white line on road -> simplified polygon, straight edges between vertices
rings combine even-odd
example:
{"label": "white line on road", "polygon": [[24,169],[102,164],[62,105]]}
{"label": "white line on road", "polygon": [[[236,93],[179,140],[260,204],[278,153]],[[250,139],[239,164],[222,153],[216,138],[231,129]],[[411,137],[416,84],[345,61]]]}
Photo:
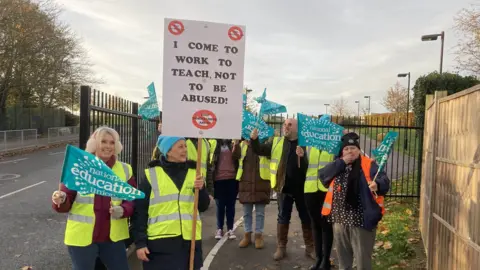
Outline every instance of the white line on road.
{"label": "white line on road", "polygon": [[15,194],[17,193],[25,190],[36,186],[42,184],[46,182],[47,181],[42,181],[37,183],[23,188],[6,194],[1,196],[0,195],[0,199],[2,199]]}
{"label": "white line on road", "polygon": [[[214,257],[215,257],[219,250],[225,243],[228,239],[228,234],[225,234],[210,251],[205,259],[203,263],[203,268],[202,266],[201,270],[208,270],[210,266],[210,265],[213,261]],[[233,233],[239,225],[243,222],[243,217],[242,217],[236,221],[232,230]]]}
{"label": "white line on road", "polygon": [[21,158],[19,159],[13,160],[0,162],[0,164],[2,164],[15,163],[21,161],[29,159],[27,158]]}
{"label": "white line on road", "polygon": [[58,152],[48,153],[48,155],[52,156],[50,155],[62,154],[66,152],[62,151],[60,152]]}

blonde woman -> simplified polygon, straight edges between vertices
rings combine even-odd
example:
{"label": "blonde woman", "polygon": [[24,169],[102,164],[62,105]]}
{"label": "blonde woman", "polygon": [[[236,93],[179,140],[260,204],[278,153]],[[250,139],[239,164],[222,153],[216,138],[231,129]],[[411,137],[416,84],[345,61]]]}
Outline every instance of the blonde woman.
{"label": "blonde woman", "polygon": [[[128,218],[133,214],[133,202],[119,200],[94,194],[80,195],[76,191],[70,190],[62,184],[60,190],[53,193],[52,198],[52,208],[58,213],[68,213],[64,242],[67,246],[72,262],[73,270],[93,270],[98,256],[108,269],[123,270],[129,270],[124,240],[129,238]],[[118,133],[114,129],[107,127],[100,127],[92,134],[87,143],[86,151],[95,155],[109,166],[120,179],[129,183],[132,187],[136,187],[136,182],[130,165],[118,161],[118,155],[123,149]]]}

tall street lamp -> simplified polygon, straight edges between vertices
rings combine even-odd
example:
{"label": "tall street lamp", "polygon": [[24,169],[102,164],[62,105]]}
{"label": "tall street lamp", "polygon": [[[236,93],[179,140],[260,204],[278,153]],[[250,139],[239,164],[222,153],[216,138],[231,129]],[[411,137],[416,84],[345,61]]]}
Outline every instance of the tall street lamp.
{"label": "tall street lamp", "polygon": [[364,96],[364,98],[368,98],[368,115],[372,114],[371,113],[371,96]]}
{"label": "tall street lamp", "polygon": [[[406,126],[410,125],[409,124],[409,105],[410,87],[410,80],[411,76],[410,72],[406,73],[400,73],[396,76],[400,78],[408,77],[407,97],[407,101],[406,116]],[[404,148],[406,151],[407,147],[408,139],[406,135],[404,141]]]}
{"label": "tall street lamp", "polygon": [[331,104],[324,104],[326,108],[326,110],[325,114],[328,114],[328,106]]}
{"label": "tall street lamp", "polygon": [[443,30],[441,33],[437,34],[433,34],[423,35],[421,38],[422,41],[434,41],[438,39],[439,36],[441,39],[441,43],[440,62],[440,68],[439,73],[442,74],[443,60],[444,48],[444,44],[445,34]]}
{"label": "tall street lamp", "polygon": [[359,123],[360,121],[360,100],[359,102],[358,100],[354,102],[358,104],[357,112],[357,116]]}

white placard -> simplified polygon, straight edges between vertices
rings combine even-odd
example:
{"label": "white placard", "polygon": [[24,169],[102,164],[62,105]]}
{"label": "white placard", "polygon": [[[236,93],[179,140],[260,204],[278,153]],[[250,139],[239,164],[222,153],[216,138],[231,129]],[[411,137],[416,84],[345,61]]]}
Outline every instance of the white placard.
{"label": "white placard", "polygon": [[240,139],[242,128],[243,96],[245,41],[245,26],[166,18],[164,24],[164,53],[163,76],[162,117],[162,134],[169,136],[196,137],[227,139]]}

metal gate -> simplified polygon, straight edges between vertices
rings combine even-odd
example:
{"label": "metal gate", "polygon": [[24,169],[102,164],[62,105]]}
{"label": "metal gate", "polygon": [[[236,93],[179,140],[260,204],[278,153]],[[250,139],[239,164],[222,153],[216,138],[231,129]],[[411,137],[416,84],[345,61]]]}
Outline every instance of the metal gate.
{"label": "metal gate", "polygon": [[108,126],[114,129],[119,133],[121,142],[123,146],[123,151],[119,154],[119,159],[124,162],[131,164],[134,174],[138,179],[144,177],[144,170],[150,160],[152,152],[156,144],[158,133],[157,128],[158,120],[144,120],[138,114],[139,104],[97,90],[93,90],[88,86],[81,86],[80,105],[80,134],[79,145],[81,149],[85,149],[87,141],[91,133],[97,128],[101,126]]}
{"label": "metal gate", "polygon": [[[383,115],[374,115],[358,117],[333,117],[332,121],[344,127],[348,130],[357,133],[360,137],[360,144],[362,149],[366,155],[370,156],[372,150],[376,148],[381,142],[387,131],[395,131],[400,134],[393,148],[388,160],[385,170],[389,178],[392,182],[391,188],[387,196],[395,198],[420,198],[420,190],[422,163],[423,135],[423,127],[414,125],[411,117],[406,121],[405,114],[392,115],[386,117]],[[282,135],[282,126],[285,119],[290,118],[295,118],[295,115],[287,115],[270,115],[265,119],[267,123],[274,128],[277,136]]]}

